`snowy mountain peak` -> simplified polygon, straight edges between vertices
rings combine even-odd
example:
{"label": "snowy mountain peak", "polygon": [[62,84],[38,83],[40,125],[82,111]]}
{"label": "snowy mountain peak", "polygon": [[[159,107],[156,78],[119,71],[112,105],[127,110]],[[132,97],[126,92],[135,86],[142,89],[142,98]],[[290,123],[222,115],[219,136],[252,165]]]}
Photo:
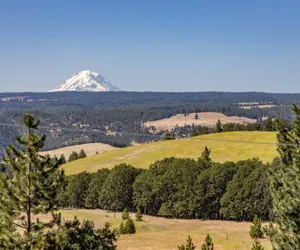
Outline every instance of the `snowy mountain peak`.
{"label": "snowy mountain peak", "polygon": [[113,85],[104,79],[99,73],[93,72],[90,70],[85,70],[77,73],[73,75],[68,79],[63,82],[63,83],[59,85],[54,89],[47,91],[50,92],[75,91],[79,91],[81,92],[85,91],[90,92],[100,92],[115,91],[119,91],[121,90],[117,87]]}

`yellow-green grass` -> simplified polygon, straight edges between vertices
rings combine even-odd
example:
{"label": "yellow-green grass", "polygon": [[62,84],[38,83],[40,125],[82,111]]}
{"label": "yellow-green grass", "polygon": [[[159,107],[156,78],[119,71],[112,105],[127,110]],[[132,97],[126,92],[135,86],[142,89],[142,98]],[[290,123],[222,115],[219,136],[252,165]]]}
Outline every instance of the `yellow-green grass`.
{"label": "yellow-green grass", "polygon": [[83,171],[94,172],[102,168],[111,168],[120,163],[127,163],[139,168],[147,168],[157,160],[167,157],[194,158],[198,158],[206,145],[211,151],[211,157],[216,162],[234,161],[243,160],[255,157],[259,158],[264,162],[270,162],[277,155],[276,146],[276,132],[225,132],[200,136],[192,138],[157,142],[153,143],[138,145],[106,152],[83,159],[71,162],[63,166],[67,175],[76,174]]}
{"label": "yellow-green grass", "polygon": [[[133,235],[121,235],[118,241],[117,240],[118,249],[122,250],[125,249],[137,250],[178,249],[178,245],[186,242],[188,235],[192,237],[194,243],[199,250],[207,233],[211,234],[216,250],[231,250],[236,249],[243,250],[247,250],[251,249],[253,241],[249,236],[250,223],[246,222],[214,221],[168,219],[164,218],[145,216],[143,222],[135,222],[137,230],[137,233]],[[114,213],[101,210],[61,210],[64,219],[71,219],[76,215],[81,221],[84,219],[94,221],[96,229],[104,226],[105,222],[109,222],[111,224],[111,228],[118,228],[121,222],[121,213]],[[262,239],[261,242],[265,249],[266,250],[271,250],[271,245],[268,239]],[[39,217],[42,219],[51,217],[46,215]],[[133,219],[135,214],[130,214]]]}

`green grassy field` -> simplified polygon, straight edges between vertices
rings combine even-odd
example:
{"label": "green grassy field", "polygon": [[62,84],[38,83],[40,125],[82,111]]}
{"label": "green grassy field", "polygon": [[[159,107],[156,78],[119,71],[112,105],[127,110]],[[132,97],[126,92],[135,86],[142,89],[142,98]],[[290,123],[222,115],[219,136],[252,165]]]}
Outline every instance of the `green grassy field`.
{"label": "green grassy field", "polygon": [[[178,249],[177,246],[186,242],[188,235],[192,236],[194,244],[198,247],[195,249],[200,249],[206,235],[208,232],[211,236],[215,245],[215,250],[233,250],[237,249],[242,250],[250,250],[252,245],[252,240],[249,236],[250,223],[246,222],[214,221],[190,220],[169,219],[149,216],[145,216],[143,222],[135,222],[137,230],[137,233],[133,235],[121,235],[117,243],[119,250],[127,249],[136,250]],[[121,221],[121,213],[113,213],[101,210],[61,210],[64,219],[72,219],[75,215],[81,220],[93,220],[97,229],[104,226],[105,222],[109,222],[112,228],[118,228]],[[271,250],[271,246],[268,239],[262,239],[261,242],[265,249],[266,250]],[[42,219],[49,218],[45,215],[40,217]],[[135,214],[130,214],[133,219]]]}
{"label": "green grassy field", "polygon": [[111,168],[122,162],[127,163],[139,168],[148,168],[150,164],[157,160],[172,156],[184,158],[184,157],[195,158],[199,157],[205,146],[206,146],[212,150],[211,156],[214,161],[219,162],[244,160],[250,158],[257,157],[266,162],[270,162],[277,154],[276,145],[262,143],[276,143],[276,132],[225,132],[223,133],[205,135],[192,138],[158,142],[134,146],[115,150],[103,153],[69,163],[63,166],[67,175],[76,174],[84,171],[93,172],[103,168]]}

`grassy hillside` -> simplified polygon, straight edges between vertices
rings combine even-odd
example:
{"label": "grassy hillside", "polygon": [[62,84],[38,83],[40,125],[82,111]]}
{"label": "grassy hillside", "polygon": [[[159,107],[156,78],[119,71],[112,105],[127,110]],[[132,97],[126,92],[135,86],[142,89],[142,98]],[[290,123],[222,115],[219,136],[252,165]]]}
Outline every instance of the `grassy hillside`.
{"label": "grassy hillside", "polygon": [[[177,246],[186,242],[188,235],[192,236],[194,244],[198,247],[195,249],[200,249],[206,235],[208,232],[211,236],[215,245],[215,250],[233,250],[231,249],[247,250],[251,249],[253,240],[250,238],[249,234],[250,222],[217,221],[185,220],[160,218],[160,217],[145,216],[143,222],[136,222],[137,233],[133,235],[121,235],[117,242],[118,249],[145,250],[164,249],[178,249]],[[112,228],[118,228],[121,222],[121,213],[114,213],[101,210],[85,210],[61,210],[62,214],[65,219],[72,219],[75,215],[81,220],[93,220],[97,228],[103,227],[105,222],[109,222]],[[265,238],[260,240],[265,249],[266,250],[271,250],[271,245],[268,239]],[[50,215],[43,215],[39,217],[42,219],[50,218]],[[131,214],[131,218],[135,218],[134,214]]]}
{"label": "grassy hillside", "polygon": [[[147,168],[152,163],[159,159],[172,156],[179,157],[183,157],[198,158],[205,147],[206,146],[212,150],[212,159],[217,162],[236,161],[256,157],[260,158],[262,161],[267,162],[271,161],[277,154],[276,149],[276,145],[270,144],[258,144],[261,142],[272,143],[276,142],[276,132],[227,132],[223,133],[206,135],[185,139],[159,142],[140,145],[119,149],[103,153],[69,163],[63,166],[67,175],[76,174],[83,171],[94,172],[101,168],[111,168],[117,164],[124,162],[139,168]],[[230,142],[233,141],[244,141],[250,143],[238,142]]]}
{"label": "grassy hillside", "polygon": [[115,148],[107,144],[99,143],[86,143],[88,144],[83,144],[79,145],[64,147],[57,149],[48,151],[40,152],[43,154],[49,154],[52,156],[56,155],[58,157],[62,154],[64,154],[67,159],[73,151],[75,151],[79,153],[81,149],[85,149],[84,150],[88,157],[96,154],[96,152],[101,153],[112,150],[116,149]]}

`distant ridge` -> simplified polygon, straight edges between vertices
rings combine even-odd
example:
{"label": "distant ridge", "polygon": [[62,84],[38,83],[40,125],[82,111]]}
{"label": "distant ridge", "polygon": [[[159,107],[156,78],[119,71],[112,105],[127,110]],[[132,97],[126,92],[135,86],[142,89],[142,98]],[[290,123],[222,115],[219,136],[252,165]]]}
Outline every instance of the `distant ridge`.
{"label": "distant ridge", "polygon": [[121,91],[121,89],[120,89],[104,79],[99,73],[93,72],[89,70],[84,70],[73,75],[55,88],[47,92],[59,92],[68,91],[89,92],[100,92],[117,91]]}

